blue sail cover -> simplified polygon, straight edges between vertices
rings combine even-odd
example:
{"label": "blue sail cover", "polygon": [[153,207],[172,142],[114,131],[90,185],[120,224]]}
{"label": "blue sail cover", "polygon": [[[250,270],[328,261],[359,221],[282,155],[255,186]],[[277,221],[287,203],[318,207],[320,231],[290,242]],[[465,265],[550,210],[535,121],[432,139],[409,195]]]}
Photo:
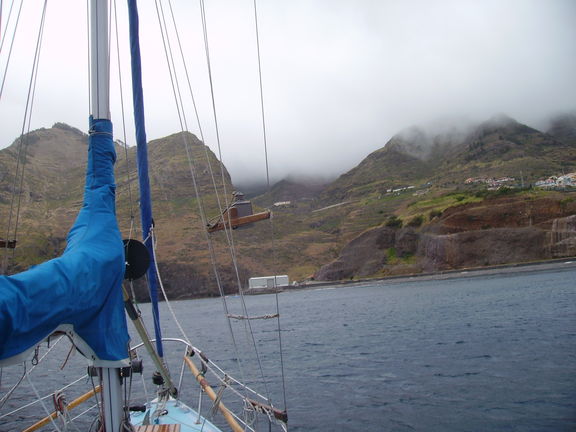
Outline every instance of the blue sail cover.
{"label": "blue sail cover", "polygon": [[125,266],[123,246],[115,215],[115,188],[113,167],[116,157],[112,137],[112,123],[108,120],[91,120],[86,180],[83,206],[67,238],[67,246],[62,256],[39,265],[19,274],[8,276],[0,276],[0,365],[19,362],[40,342],[55,331],[65,331],[83,354],[97,366],[113,367],[127,364],[129,339],[125,317],[121,285],[123,280]]}

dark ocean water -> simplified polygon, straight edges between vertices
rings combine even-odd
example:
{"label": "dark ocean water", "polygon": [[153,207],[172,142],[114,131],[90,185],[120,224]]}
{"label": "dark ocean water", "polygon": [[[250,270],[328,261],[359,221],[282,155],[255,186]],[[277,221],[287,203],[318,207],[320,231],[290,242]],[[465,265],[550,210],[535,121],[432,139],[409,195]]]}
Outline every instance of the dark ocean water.
{"label": "dark ocean water", "polygon": [[286,330],[287,372],[293,430],[321,431],[342,430],[371,431],[576,431],[576,272],[566,271],[366,286],[282,295]]}
{"label": "dark ocean water", "polygon": [[[288,411],[291,431],[576,431],[576,269],[561,266],[559,270],[439,280],[373,284],[283,293],[279,295]],[[194,344],[204,349],[207,355],[237,376],[252,382],[262,373],[268,381],[266,387],[254,384],[260,391],[272,394],[277,405],[283,405],[276,320],[252,321],[252,328],[260,353],[257,359],[249,349],[239,348],[244,359],[239,368],[220,298],[172,303]],[[246,296],[250,315],[275,313],[275,295]],[[244,322],[232,322],[238,347],[252,346]],[[9,422],[0,420],[0,430],[16,430],[16,425],[29,425],[28,419]],[[168,314],[163,304],[166,336],[179,336],[176,328],[168,322]],[[227,298],[230,313],[241,313],[240,298]],[[9,370],[4,369],[4,385]]]}

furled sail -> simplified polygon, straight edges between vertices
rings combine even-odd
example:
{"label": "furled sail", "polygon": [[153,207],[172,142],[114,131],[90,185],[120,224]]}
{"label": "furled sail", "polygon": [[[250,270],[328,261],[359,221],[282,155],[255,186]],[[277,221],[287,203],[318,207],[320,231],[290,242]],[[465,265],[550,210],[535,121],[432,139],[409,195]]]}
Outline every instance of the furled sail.
{"label": "furled sail", "polygon": [[128,0],[128,5],[130,29],[130,44],[132,79],[132,88],[137,147],[137,162],[140,198],[141,222],[144,242],[149,253],[151,262],[147,272],[147,280],[153,313],[157,352],[160,357],[164,357],[161,328],[159,319],[158,296],[158,284],[151,231],[153,224],[151,196],[148,171],[148,156],[142,83],[141,62],[139,35],[139,20],[137,4],[136,0]]}
{"label": "furled sail", "polygon": [[121,287],[125,267],[123,246],[115,214],[115,188],[113,167],[116,159],[112,136],[112,125],[109,120],[91,119],[88,156],[83,206],[67,238],[67,246],[62,256],[31,268],[27,271],[11,276],[0,276],[0,365],[18,362],[41,341],[56,331],[66,332],[80,351],[97,366],[116,367],[127,363],[129,338],[127,330]]}

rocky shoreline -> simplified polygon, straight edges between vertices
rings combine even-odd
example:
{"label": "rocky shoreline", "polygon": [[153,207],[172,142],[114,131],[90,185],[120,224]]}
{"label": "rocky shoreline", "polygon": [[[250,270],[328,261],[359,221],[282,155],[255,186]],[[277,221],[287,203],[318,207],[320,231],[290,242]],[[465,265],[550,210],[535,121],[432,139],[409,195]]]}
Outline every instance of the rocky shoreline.
{"label": "rocky shoreline", "polygon": [[467,268],[429,273],[423,273],[391,276],[380,278],[370,278],[342,281],[310,281],[296,285],[274,289],[254,289],[246,291],[246,294],[251,295],[271,294],[278,292],[286,292],[316,289],[324,287],[344,287],[408,282],[415,281],[438,280],[445,280],[461,278],[482,277],[489,275],[511,274],[550,271],[576,270],[576,257],[567,257],[569,258],[556,259],[536,262],[520,263],[492,266]]}

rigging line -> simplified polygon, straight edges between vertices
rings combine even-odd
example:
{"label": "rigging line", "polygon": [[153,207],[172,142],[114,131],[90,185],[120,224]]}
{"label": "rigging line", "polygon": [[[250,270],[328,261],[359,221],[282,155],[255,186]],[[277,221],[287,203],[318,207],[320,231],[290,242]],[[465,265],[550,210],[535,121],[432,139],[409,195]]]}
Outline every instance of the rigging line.
{"label": "rigging line", "polygon": [[[2,415],[0,419],[8,417],[13,415],[38,403],[45,400],[53,397],[55,393],[62,393],[66,389],[84,379],[88,375],[85,375],[74,381],[53,393],[51,393],[38,399],[38,398],[31,402],[27,404],[23,405],[12,411]],[[72,422],[84,414],[95,406],[94,406],[81,414],[67,421]],[[47,353],[40,359],[39,364],[42,360],[48,353]],[[34,367],[27,373],[30,374],[34,368]],[[22,379],[25,377],[23,375]]]}
{"label": "rigging line", "polygon": [[[78,417],[79,419],[79,415],[75,417],[71,417],[71,415],[69,411],[67,410],[65,413],[66,420],[67,424],[69,424],[77,431],[75,432],[80,432],[80,431],[76,425],[75,421]],[[89,410],[82,412],[85,413],[87,412],[91,409],[87,409]]]}
{"label": "rigging line", "polygon": [[[169,9],[172,20],[172,24],[176,37],[181,59],[185,73],[186,81],[192,102],[201,141],[205,144],[205,140],[200,120],[196,102],[192,88],[186,60],[181,43],[180,34],[175,18],[171,0],[168,0]],[[208,151],[208,147],[204,144],[204,151],[208,168],[214,189],[220,213],[222,213],[222,208],[219,193],[217,189],[214,172]],[[202,229],[206,229],[205,212],[203,206],[203,199],[195,184],[196,197],[199,204],[200,216],[204,216],[202,221],[203,225]],[[184,141],[189,165],[189,170],[195,183],[194,164],[190,154],[187,137],[184,137]],[[181,98],[180,100],[186,131],[189,131],[185,112]],[[210,242],[210,237],[206,236],[207,242]]]}
{"label": "rigging line", "polygon": [[[203,230],[206,236],[208,243],[214,274],[217,282],[224,311],[227,317],[229,313],[228,305],[220,277],[219,271],[217,267],[217,261],[215,252],[212,241],[209,237],[209,234],[205,228],[206,225],[204,223]],[[238,344],[233,329],[231,321],[228,317],[227,322],[228,328],[233,344],[235,353],[238,360],[238,365],[241,376],[243,381],[246,381],[246,377],[244,371],[244,364],[241,356],[239,352]]]}
{"label": "rigging line", "polygon": [[130,218],[131,222],[130,227],[130,234],[129,238],[131,238],[132,228],[135,217],[133,207],[134,209],[131,187],[130,159],[128,155],[127,135],[126,131],[125,108],[123,94],[123,84],[121,68],[121,58],[120,54],[117,9],[117,5],[116,0],[113,0],[113,9],[114,15],[116,47],[118,68],[120,101],[123,137],[123,142],[126,164],[126,171],[128,190],[130,210]]}
{"label": "rigging line", "polygon": [[187,335],[179,321],[169,300],[163,285],[159,270],[158,265],[156,254],[156,249],[157,245],[156,238],[154,231],[152,233],[152,249],[154,257],[154,261],[156,269],[157,276],[162,293],[163,293],[166,304],[177,326],[186,342],[191,345],[191,343]]}
{"label": "rigging line", "polygon": [[[153,320],[154,325],[160,327],[161,322],[160,324],[159,312],[153,307],[151,307],[152,314]],[[146,273],[145,275],[148,288],[150,284],[150,283],[148,274]],[[152,296],[150,288],[149,287],[148,289],[148,293],[149,297],[151,302],[152,302]],[[164,363],[164,358],[159,356],[160,360]],[[147,240],[150,236],[150,232],[147,238]],[[155,276],[156,280],[158,279],[156,274]],[[142,243],[146,244],[146,240]]]}
{"label": "rigging line", "polygon": [[[174,31],[176,35],[182,63],[184,68],[186,79],[194,110],[201,141],[205,143],[203,131],[201,125],[193,90],[191,86],[191,81],[189,76],[187,64],[183,51],[179,32],[174,15],[171,0],[168,0]],[[204,144],[204,150],[209,171],[217,200],[220,213],[223,211],[218,190],[217,189],[214,173],[208,151],[208,147]],[[186,131],[188,131],[187,121],[182,102],[182,112],[183,112]],[[202,197],[197,193],[196,195],[198,200],[202,202]],[[200,214],[206,214],[202,209]],[[189,165],[193,166],[189,158]],[[191,172],[193,175],[193,171],[191,167]],[[209,54],[207,57],[209,62]],[[188,155],[188,147],[187,150]]]}
{"label": "rigging line", "polygon": [[51,411],[47,408],[44,402],[40,397],[38,391],[30,379],[29,375],[27,375],[27,380],[35,395],[40,402],[40,403],[44,410],[46,414],[50,419],[52,423],[52,424],[58,432],[62,432],[58,426],[54,420],[51,415]]}
{"label": "rigging line", "polygon": [[[211,95],[213,115],[214,117],[216,134],[221,170],[222,183],[225,196],[227,196],[224,174],[224,164],[222,154],[217,117],[215,98],[209,51],[208,33],[205,6],[204,0],[200,0],[201,12],[206,55],[207,61]],[[248,312],[240,278],[234,242],[234,237],[232,233],[231,221],[228,219],[228,224],[224,223],[224,230],[229,246],[229,250],[233,264],[239,293],[244,314],[248,316]],[[267,381],[265,377],[260,356],[251,323],[248,319],[245,323],[246,332],[251,336],[247,339],[251,339],[263,383],[270,403],[270,394]],[[219,208],[222,215],[222,209],[219,201]]]}
{"label": "rigging line", "polygon": [[74,422],[74,421],[88,413],[90,411],[97,407],[97,405],[95,404],[93,405],[79,414],[69,420],[72,422]]}
{"label": "rigging line", "polygon": [[[187,154],[189,158],[189,164],[191,159],[192,158],[190,158],[187,144],[187,140],[185,139],[186,148],[187,150]],[[219,288],[221,291],[221,295],[224,300],[226,298],[223,294],[221,285],[219,282]],[[193,177],[194,181],[195,180],[194,171],[192,167],[191,166],[191,170]],[[215,273],[218,281],[218,277],[219,278],[217,269],[216,267],[216,269]],[[204,213],[200,207],[200,213],[204,218]],[[197,195],[198,196],[200,195],[199,194],[196,187]],[[210,168],[210,162],[208,158],[208,163]],[[234,335],[233,337],[234,343],[235,341]],[[215,182],[213,178],[213,182],[215,185]],[[212,253],[213,255],[213,249],[211,249]],[[209,241],[210,246],[211,246],[211,242]],[[201,200],[199,200],[199,206]],[[233,334],[232,330],[231,332],[232,336]],[[227,306],[224,307],[227,308]],[[206,151],[206,146],[205,149]],[[213,262],[214,264],[214,259]]]}
{"label": "rigging line", "polygon": [[268,155],[267,136],[266,129],[265,110],[263,90],[262,70],[261,63],[261,56],[258,19],[257,8],[257,4],[256,0],[253,0],[254,10],[255,33],[256,37],[257,60],[258,66],[259,87],[260,95],[261,114],[263,137],[266,172],[266,176],[267,186],[270,190],[270,179],[269,170]]}
{"label": "rigging line", "polygon": [[[25,405],[23,405],[8,413],[4,414],[0,416],[0,420],[6,417],[8,417],[18,412],[37,404],[44,400],[51,398],[55,393],[51,393],[41,397]],[[76,384],[86,378],[87,375],[84,375],[79,378],[66,385],[60,389],[55,392],[60,393]],[[42,361],[63,338],[58,338],[52,347],[50,347],[46,353],[38,360],[38,364],[42,363]],[[24,372],[29,376],[36,367],[37,366],[33,366],[28,372]],[[23,380],[25,375],[22,375],[21,381]]]}
{"label": "rigging line", "polygon": [[[205,143],[204,135],[201,125],[193,90],[191,84],[186,60],[181,43],[180,34],[175,18],[171,0],[168,0],[169,9],[172,20],[172,24],[176,37],[181,59],[185,73],[186,81],[192,102],[201,141]],[[214,173],[208,151],[208,147],[204,144],[204,152],[211,179],[214,186],[216,199],[217,199],[219,210],[222,214],[222,208],[218,191],[216,185]],[[184,140],[191,176],[194,178],[194,164],[190,154],[188,141],[185,135]],[[177,81],[179,98],[183,117],[185,130],[189,131],[186,114],[184,108],[181,96],[180,88]],[[203,206],[203,198],[195,186],[197,200],[201,204],[200,215],[206,215]],[[169,37],[168,41],[170,48],[170,54],[174,66],[175,65],[173,58],[172,50]],[[168,35],[166,22],[164,19],[164,25],[166,28],[166,34]],[[205,221],[203,221],[203,230],[206,225]],[[207,239],[210,243],[210,238],[208,235]],[[177,69],[173,66],[175,71]],[[177,74],[175,74],[177,79]]]}
{"label": "rigging line", "polygon": [[[221,148],[221,144],[217,119],[215,98],[209,51],[208,34],[204,0],[200,0],[201,15],[202,19],[204,40],[211,94],[212,108],[215,123],[215,127],[221,170],[222,183],[225,196],[227,196],[224,174],[224,166]],[[229,249],[234,267],[237,283],[242,305],[245,315],[249,315],[247,310],[240,279],[235,250],[231,226],[231,222],[229,219],[228,223],[229,229],[226,229],[226,223],[224,231],[229,244]],[[262,380],[267,394],[270,395],[264,373],[253,330],[250,321],[246,321],[245,327],[249,328],[250,333]],[[220,212],[222,212],[221,206],[219,201]]]}
{"label": "rigging line", "polygon": [[[218,153],[220,168],[220,172],[224,197],[228,197],[224,173],[225,169],[221,147],[220,132],[218,121],[213,82],[210,55],[207,24],[204,0],[200,0],[200,5],[204,43],[210,88],[212,108]],[[224,220],[224,231],[234,267],[236,273],[239,293],[241,290],[237,261],[235,257],[235,247],[232,232],[231,221],[227,225]],[[210,161],[209,160],[208,151],[205,147],[206,156],[214,188],[220,215],[223,215],[223,208]]]}
{"label": "rigging line", "polygon": [[183,128],[182,109],[178,102],[177,89],[177,81],[175,84],[176,76],[175,78],[176,71],[172,69],[174,68],[170,61],[170,57],[169,52],[170,48],[169,39],[167,42],[168,36],[168,32],[162,22],[161,13],[163,16],[163,10],[161,4],[159,6],[159,0],[155,0],[155,4],[158,21],[161,32],[162,39],[164,50],[165,55],[170,77],[172,87],[173,95],[176,101],[176,107],[178,115],[181,128]]}
{"label": "rigging line", "polygon": [[232,319],[243,320],[247,320],[245,319],[254,320],[270,319],[278,317],[277,316],[277,314],[270,314],[254,316],[246,316],[231,314],[227,315]]}
{"label": "rigging line", "polygon": [[180,371],[177,389],[179,390],[178,396],[179,400],[182,396],[182,386],[184,377],[185,367],[185,361],[182,361]]}
{"label": "rigging line", "polygon": [[[24,373],[20,379],[6,395],[1,398],[0,402],[0,408],[2,408],[3,404],[8,400],[10,395],[18,386],[23,379],[26,374],[31,374],[36,367],[41,364],[44,359],[57,345],[62,339],[60,336],[52,346],[48,348],[47,352],[39,359],[37,364],[32,366],[27,372],[25,361],[23,364],[24,369]],[[85,375],[78,380],[77,380],[67,385],[60,389],[60,391],[64,390],[77,382],[85,377]],[[10,414],[6,414],[1,416],[0,415],[0,419],[8,416]],[[13,412],[18,412],[21,408],[19,408]],[[52,395],[48,395],[48,397]]]}
{"label": "rigging line", "polygon": [[23,362],[22,367],[23,365],[23,373],[19,380],[13,386],[0,400],[0,409],[3,408],[4,404],[8,401],[13,393],[18,387],[26,376],[27,373],[26,368],[26,362]]}
{"label": "rigging line", "polygon": [[[214,247],[206,228],[207,223],[205,211],[203,205],[201,194],[200,194],[194,170],[192,158],[189,149],[189,148],[186,136],[184,139],[186,153],[194,189],[197,199],[197,203],[199,210],[201,226],[201,230],[204,234],[208,246],[217,286],[222,300],[223,300],[226,313],[228,312],[228,307],[225,299],[225,295],[218,268],[216,262],[217,262]],[[236,341],[230,321],[228,324],[236,354],[239,361],[240,371],[244,379],[240,358]]]}
{"label": "rigging line", "polygon": [[[283,350],[282,338],[281,329],[279,299],[278,289],[275,294],[276,306],[276,311],[278,332],[279,350],[280,359],[281,367],[282,385],[283,395],[283,400],[284,410],[287,411],[287,404],[286,387],[285,372]],[[274,247],[273,243],[272,245],[273,249]]]}
{"label": "rigging line", "polygon": [[[220,382],[224,379],[219,375],[226,376],[229,381],[237,385],[242,388],[247,392],[251,392],[254,396],[263,400],[267,400],[267,398],[254,390],[247,385],[227,373],[215,363],[210,360],[206,361],[208,362],[203,362],[208,370],[214,377],[214,378]],[[232,386],[229,386],[230,391],[242,399],[246,399],[246,396],[243,395],[237,390]],[[200,356],[202,355],[202,351],[192,345],[188,345],[192,350]]]}
{"label": "rigging line", "polygon": [[98,419],[104,424],[103,420],[104,416],[103,411],[103,407],[104,403],[102,394],[100,394],[100,399],[98,393],[96,390],[96,386],[94,383],[94,378],[91,373],[89,375],[90,381],[94,395],[94,399],[95,399],[98,411]]}
{"label": "rigging line", "polygon": [[[222,284],[220,277],[218,268],[216,264],[216,257],[212,242],[206,228],[206,218],[203,206],[203,201],[197,184],[193,160],[190,153],[187,137],[188,136],[184,135],[184,141],[187,158],[199,209],[202,224],[201,229],[204,233],[208,245],[215,278],[226,313],[228,313],[228,309]],[[209,156],[207,146],[204,146],[205,153],[207,162],[220,212],[222,213],[222,207],[221,202]],[[238,365],[243,379],[245,378],[242,363],[241,357],[239,353],[238,346],[231,323],[228,319],[228,326],[235,352],[238,359]],[[173,18],[173,24],[176,32],[178,33],[175,20]],[[188,86],[191,91],[190,81],[188,78]],[[175,96],[175,103],[178,104],[178,100]],[[185,65],[185,60],[183,57],[182,60]],[[173,92],[175,93],[173,82]],[[165,48],[166,51],[166,44],[164,44]],[[199,118],[197,117],[198,123]]]}
{"label": "rigging line", "polygon": [[[186,139],[185,140],[185,146],[192,176],[193,184],[197,198],[202,225],[201,228],[206,238],[210,253],[214,273],[221,298],[223,301],[226,314],[228,316],[228,306],[226,301],[222,283],[220,278],[220,274],[216,264],[216,258],[214,249],[208,233],[205,228],[206,226],[205,213],[202,207],[202,202],[193,170],[192,163],[192,159],[190,155]],[[245,382],[245,376],[243,368],[243,364],[240,356],[237,342],[229,318],[228,321],[228,325],[235,353],[238,360],[238,364],[242,378]],[[160,285],[167,303],[168,299],[159,275],[159,269],[157,268],[158,277],[160,282]],[[179,326],[182,333],[187,340],[186,334],[183,329]],[[155,245],[155,237],[153,237],[153,245]],[[176,314],[172,311],[173,317]],[[155,250],[153,247],[153,251],[155,254]],[[178,322],[177,318],[174,319]]]}
{"label": "rigging line", "polygon": [[[211,65],[207,26],[204,1],[200,0],[200,7],[204,44],[208,73],[210,87],[212,108],[212,112],[215,125],[216,140],[218,149],[222,183],[225,198],[227,196],[225,179],[224,176],[224,166],[221,149],[221,145],[217,113],[215,99]],[[210,163],[207,155],[208,165],[210,169],[212,177],[212,181],[214,188],[220,214],[223,215],[223,209],[217,188],[215,179],[212,172]],[[224,229],[229,246],[231,242],[229,236],[229,232],[227,229],[226,223]],[[225,299],[224,293],[221,297]],[[226,313],[228,313],[227,306],[226,308]]]}
{"label": "rigging line", "polygon": [[[265,159],[267,188],[270,194],[271,188],[269,170],[269,165],[267,135],[264,98],[261,61],[260,38],[258,18],[257,0],[253,0],[255,29],[256,42],[258,66],[259,84],[261,109],[262,125],[263,139]],[[287,401],[286,390],[285,373],[282,342],[279,301],[279,296],[276,284],[276,276],[274,279],[277,322],[277,328],[281,369],[284,409],[287,409],[286,403]],[[273,218],[270,218],[271,241],[271,245],[273,257],[273,266],[276,275],[278,267],[277,252],[275,245],[275,234]]]}
{"label": "rigging line", "polygon": [[184,55],[179,32],[178,28],[176,24],[175,18],[172,6],[172,1],[168,0],[169,8],[176,36],[181,58],[182,60],[189,91],[190,93],[192,103],[197,121],[197,124],[201,141],[204,143],[204,138],[203,131],[201,125],[198,111],[196,101],[191,85],[191,81],[189,76],[187,64]]}
{"label": "rigging line", "polygon": [[[4,32],[1,32],[2,27],[0,23],[0,53],[1,53],[3,47],[6,34],[6,30],[7,30],[9,26],[13,8],[15,1],[12,1],[10,7],[7,20],[4,24]],[[3,15],[3,9],[4,2],[0,0],[0,22]]]}
{"label": "rigging line", "polygon": [[[15,39],[21,14],[23,3],[24,0],[21,0],[20,6],[18,12],[14,29],[11,41],[5,68],[0,89],[0,99],[2,98],[5,82],[12,53]],[[3,46],[3,40],[2,43]]]}
{"label": "rigging line", "polygon": [[[36,399],[31,402],[24,405],[20,406],[16,409],[0,416],[0,420],[4,418],[8,417],[19,412],[23,410],[39,403],[40,399]],[[53,396],[53,392],[41,398],[43,400],[47,399]],[[24,376],[21,377],[24,378]]]}
{"label": "rigging line", "polygon": [[[24,151],[24,160],[21,173],[18,199],[15,224],[14,233],[14,240],[17,239],[22,196],[24,179],[24,173],[26,165],[26,160],[27,148],[29,144],[29,135],[31,126],[32,114],[34,105],[37,80],[39,68],[41,48],[42,44],[45,25],[45,19],[47,7],[47,0],[45,0],[40,29],[39,33],[34,61],[34,65],[32,83],[32,90],[30,98],[30,107],[28,114],[26,136],[26,143]],[[13,250],[13,256],[15,253],[15,247]]]}
{"label": "rigging line", "polygon": [[[171,1],[169,1],[169,5],[174,29],[177,39],[181,57],[186,76],[188,87],[195,111],[196,118],[198,125],[201,140],[204,144],[204,136],[200,123],[199,115],[197,109],[186,62],[181,43],[177,24],[174,15]],[[203,207],[203,201],[197,185],[193,160],[190,153],[187,139],[185,136],[185,145],[191,176],[193,180],[195,192],[199,205],[199,211],[203,225],[201,229],[205,231],[206,221],[206,214]],[[216,184],[214,173],[208,152],[208,147],[204,145],[204,151],[212,182],[214,186],[220,212],[222,212],[222,208],[219,195]],[[210,237],[206,236],[208,243],[210,243]],[[188,131],[187,122],[186,123],[186,131]]]}
{"label": "rigging line", "polygon": [[[206,58],[210,88],[212,112],[213,115],[215,132],[221,171],[222,182],[224,197],[228,196],[226,189],[224,174],[224,165],[222,157],[220,134],[219,129],[213,82],[211,62],[210,59],[210,53],[208,39],[207,24],[205,12],[204,0],[200,0],[200,8],[204,42],[204,46]],[[216,193],[216,196],[220,213],[222,213],[223,210],[215,182],[213,182]]]}
{"label": "rigging line", "polygon": [[8,261],[8,241],[10,237],[10,232],[12,228],[12,221],[14,210],[14,206],[16,198],[16,190],[19,176],[21,160],[23,160],[21,169],[22,171],[20,185],[20,190],[18,196],[16,223],[14,235],[16,235],[20,208],[24,170],[26,162],[26,152],[29,141],[27,137],[25,138],[26,124],[28,120],[28,131],[30,124],[32,99],[34,95],[37,70],[38,70],[39,54],[44,27],[47,4],[47,0],[45,0],[42,15],[41,22],[38,34],[31,75],[29,83],[21,134],[19,141],[15,173],[12,186],[11,199],[6,235],[6,246],[4,253],[2,267],[2,273],[6,273]]}
{"label": "rigging line", "polygon": [[[220,277],[220,273],[217,266],[217,261],[215,251],[209,234],[206,229],[206,216],[203,209],[195,176],[192,172],[193,184],[197,198],[197,202],[199,207],[199,211],[201,218],[201,229],[204,234],[209,250],[211,261],[216,282],[220,295],[225,313],[226,316],[230,315],[222,283]],[[231,336],[232,342],[238,363],[239,370],[243,381],[245,381],[245,377],[242,359],[240,355],[237,341],[232,326],[231,321],[228,317],[227,321],[228,329]],[[187,155],[191,170],[192,170],[191,159],[187,148],[186,146]],[[246,389],[248,387],[242,386]]]}
{"label": "rigging line", "polygon": [[176,66],[173,53],[171,41],[168,31],[168,25],[167,27],[163,6],[160,0],[160,10],[164,27],[166,34],[166,40],[168,47],[167,55],[168,53],[170,58],[170,63],[173,71],[175,83],[175,90],[178,96],[178,101],[182,115],[182,119],[183,125],[181,123],[181,129],[186,131],[190,130],[188,128],[186,115],[182,98],[182,93],[180,89],[180,85],[177,72],[176,71]]}
{"label": "rigging line", "polygon": [[[220,167],[223,192],[225,197],[228,196],[226,188],[226,184],[224,174],[224,166],[221,148],[221,144],[216,105],[215,98],[209,47],[207,25],[204,1],[200,0],[200,7],[204,44],[210,89],[212,109]],[[216,183],[213,170],[210,161],[207,148],[205,147],[206,157],[214,189],[220,215],[224,214],[222,204]],[[224,230],[231,253],[236,273],[238,274],[237,264],[234,258],[234,248],[233,239],[231,233],[231,225],[224,223]]]}
{"label": "rigging line", "polygon": [[[158,16],[162,34],[166,59],[171,78],[174,77],[172,81],[172,87],[176,106],[179,114],[181,130],[189,133],[189,130],[177,72],[171,43],[162,3],[157,1],[159,3],[162,19],[160,22],[160,16]],[[171,2],[169,0],[169,8],[172,20],[173,29],[176,34],[182,62],[186,73],[186,79],[195,111],[196,117],[202,140],[204,139],[197,110],[194,96],[191,86],[185,59],[182,48],[179,35],[178,27],[174,16]],[[203,198],[199,192],[196,182],[195,173],[194,162],[190,152],[187,135],[183,134],[183,139],[190,171],[200,209],[200,215],[205,214],[203,207]],[[204,148],[208,167],[211,175],[213,184],[215,184],[212,168],[206,145]],[[219,202],[218,192],[215,186],[216,196]],[[165,33],[166,39],[163,38]]]}
{"label": "rigging line", "polygon": [[[173,94],[176,101],[176,107],[181,127],[182,128],[183,123],[181,110],[180,106],[178,102],[177,92],[175,84],[175,76],[176,71],[172,70],[172,66],[170,62],[170,57],[168,53],[169,43],[167,49],[167,44],[168,32],[163,23],[160,10],[162,9],[161,2],[159,7],[159,0],[155,0],[156,13],[161,34],[165,56],[169,72],[172,88]],[[156,313],[154,313],[154,319],[157,320]],[[151,226],[151,231],[153,228]],[[160,325],[158,322],[158,326]]]}
{"label": "rigging line", "polygon": [[[175,103],[182,115],[180,119],[181,131],[189,132],[188,124],[177,72],[171,43],[162,3],[160,1],[160,7],[162,15],[162,20],[165,31],[170,61],[168,61],[168,55],[166,56],[169,69],[171,65],[175,80],[173,84],[173,88]],[[169,0],[169,7],[173,28],[176,35],[182,63],[184,67],[187,84],[193,104],[197,122],[200,132],[201,139],[204,140],[194,96],[191,85],[185,58],[183,52],[178,29],[174,15],[171,2]],[[205,215],[203,198],[198,189],[195,174],[194,159],[191,154],[187,135],[183,133],[183,140],[188,162],[190,174],[193,180],[195,192],[199,208],[200,215]],[[213,172],[209,156],[207,147],[204,146],[207,164],[210,172],[213,184],[215,184]],[[203,230],[206,225],[203,219]],[[219,201],[217,188],[216,195]],[[175,81],[176,88],[174,88]]]}
{"label": "rigging line", "polygon": [[[159,4],[161,8],[158,8],[158,1],[156,1],[157,14],[162,36],[166,60],[170,74],[175,104],[178,112],[181,130],[183,132],[189,132],[178,76],[168,29],[163,8],[161,1]],[[204,214],[202,197],[199,192],[196,182],[193,158],[191,157],[187,135],[183,133],[183,139],[189,167],[201,215]],[[171,3],[169,3],[173,27],[177,37],[181,55],[181,59],[187,73],[187,68],[180,41],[178,29],[173,13]],[[192,91],[188,74],[186,73],[187,82],[191,95],[196,114],[197,121],[199,125],[199,117],[196,108],[194,96]],[[207,156],[208,165],[211,172],[212,171],[210,162]],[[161,13],[162,19],[159,18]]]}
{"label": "rigging line", "polygon": [[[204,0],[200,0],[200,4],[204,41],[210,88],[211,94],[212,110],[215,126],[216,139],[217,143],[219,160],[221,171],[222,185],[225,197],[228,197],[224,173],[225,168],[222,155],[221,144],[217,113],[215,98],[213,81],[208,38],[208,34]],[[231,222],[224,224],[226,237],[231,250],[233,263],[237,274],[238,282],[239,280],[237,265],[234,254],[234,250],[233,237],[231,231]],[[220,214],[223,214],[223,209],[219,197],[215,181],[213,180],[215,190]]]}

